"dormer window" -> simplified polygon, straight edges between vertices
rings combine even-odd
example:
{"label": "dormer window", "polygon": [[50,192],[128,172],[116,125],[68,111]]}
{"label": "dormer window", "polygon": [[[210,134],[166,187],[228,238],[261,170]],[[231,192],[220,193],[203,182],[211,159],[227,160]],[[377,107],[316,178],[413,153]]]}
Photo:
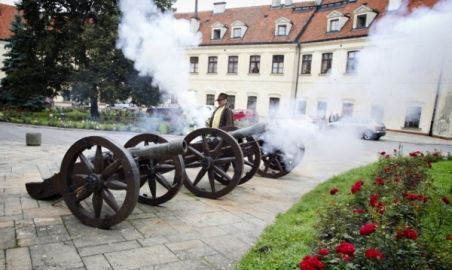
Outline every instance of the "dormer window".
{"label": "dormer window", "polygon": [[366,22],[367,20],[367,15],[365,14],[361,15],[359,15],[355,18],[357,18],[356,24],[356,28],[366,28],[367,26]]}
{"label": "dormer window", "polygon": [[339,19],[333,19],[331,20],[330,21],[330,32],[335,32],[340,30],[339,25]]}
{"label": "dormer window", "polygon": [[282,17],[277,20],[276,19],[275,32],[275,36],[285,36],[289,35],[290,32],[292,27],[292,22],[286,18]]}
{"label": "dormer window", "polygon": [[342,28],[346,23],[349,19],[349,17],[343,15],[341,12],[337,11],[333,11],[327,15],[327,32],[336,32],[341,31]]}
{"label": "dormer window", "polygon": [[366,5],[363,5],[353,11],[353,29],[359,29],[368,28],[376,17],[377,13],[372,9]]}
{"label": "dormer window", "polygon": [[231,25],[231,30],[232,28],[231,34],[231,38],[234,39],[239,39],[243,38],[248,27],[242,22],[240,21],[234,21]]}
{"label": "dormer window", "polygon": [[223,37],[226,32],[227,28],[222,24],[218,22],[216,22],[210,27],[212,27],[211,38],[213,40],[219,40],[223,39]]}

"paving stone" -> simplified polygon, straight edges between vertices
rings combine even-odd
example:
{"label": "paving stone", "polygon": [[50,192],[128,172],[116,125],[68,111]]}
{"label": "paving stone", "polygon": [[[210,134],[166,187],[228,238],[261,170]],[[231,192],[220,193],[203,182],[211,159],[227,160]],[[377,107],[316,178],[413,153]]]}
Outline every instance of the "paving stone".
{"label": "paving stone", "polygon": [[[4,208],[4,204],[2,201],[0,204],[0,216],[4,216],[5,214]],[[1,189],[0,189],[1,192],[3,190]]]}
{"label": "paving stone", "polygon": [[204,227],[200,227],[196,228],[196,231],[198,231],[202,238],[209,238],[219,236],[224,236],[229,234],[229,230],[225,230],[224,227],[224,226],[208,226]]}
{"label": "paving stone", "polygon": [[187,214],[181,215],[179,218],[183,220],[187,224],[194,227],[200,227],[220,225],[227,224],[237,223],[242,221],[240,218],[230,213],[217,211],[218,212],[213,212],[202,214],[195,214],[191,215]]}
{"label": "paving stone", "polygon": [[21,197],[21,205],[22,209],[26,209],[37,208],[39,206],[36,200],[26,197]]}
{"label": "paving stone", "polygon": [[22,239],[33,238],[37,236],[35,226],[33,221],[31,220],[21,220],[15,222],[16,236],[17,239]]}
{"label": "paving stone", "polygon": [[103,270],[112,269],[112,268],[106,259],[103,255],[97,255],[93,256],[83,257],[82,259],[85,265],[87,270]]}
{"label": "paving stone", "polygon": [[3,228],[0,228],[0,249],[4,249],[17,247],[16,246],[15,231],[14,227],[7,227]]}
{"label": "paving stone", "polygon": [[36,226],[36,229],[38,237],[42,237],[56,235],[64,235],[68,234],[64,225],[62,224],[57,224],[53,225],[48,225],[40,226]]}
{"label": "paving stone", "polygon": [[114,243],[95,246],[83,247],[79,248],[79,253],[82,257],[95,255],[114,252],[119,251],[128,250],[141,247],[139,243],[136,241],[127,241],[125,242],[118,242]]}
{"label": "paving stone", "polygon": [[32,265],[28,248],[24,247],[20,248],[18,248],[10,249],[6,250],[6,269],[11,270],[25,270],[32,269]]}
{"label": "paving stone", "polygon": [[20,200],[20,198],[8,198],[8,199],[4,201],[4,209],[5,215],[9,215],[9,216],[22,214],[22,210]]}
{"label": "paving stone", "polygon": [[17,240],[17,245],[21,247],[39,245],[54,243],[62,242],[71,240],[71,238],[66,232],[65,234],[57,235],[59,234],[46,236],[21,239]]}
{"label": "paving stone", "polygon": [[142,239],[138,239],[138,241],[143,247],[147,247],[152,246],[159,245],[167,243],[169,243],[169,241],[166,237],[162,236],[153,236],[153,237]]}
{"label": "paving stone", "polygon": [[0,270],[4,270],[6,269],[5,254],[5,250],[1,249],[0,250]]}
{"label": "paving stone", "polygon": [[132,224],[127,221],[124,221],[117,225],[116,224],[116,228],[120,233],[126,240],[130,240],[143,239],[144,237]]}
{"label": "paving stone", "polygon": [[171,263],[158,265],[154,266],[153,270],[172,270],[176,269],[193,270],[214,270],[213,266],[202,260],[184,260],[186,261],[182,261]]}
{"label": "paving stone", "polygon": [[227,258],[220,254],[215,254],[217,255],[207,256],[202,258],[213,266],[212,268],[218,269],[221,270],[233,270],[235,266],[235,264],[231,262],[231,260]]}
{"label": "paving stone", "polygon": [[243,256],[248,249],[249,248],[247,244],[239,240],[233,236],[222,236],[220,237],[201,239],[206,243],[212,248],[220,253],[224,256],[229,259],[235,260],[239,260],[241,256]]}
{"label": "paving stone", "polygon": [[177,230],[172,227],[167,223],[160,218],[153,218],[149,219],[131,220],[130,221],[137,230],[146,237],[153,236],[151,237],[158,236],[164,236],[177,233]]}
{"label": "paving stone", "polygon": [[70,210],[65,206],[61,206],[55,205],[57,206],[47,207],[43,207],[28,209],[24,209],[23,212],[24,218],[42,218],[55,217],[55,218],[63,215],[67,215],[71,214]]}
{"label": "paving stone", "polygon": [[33,269],[39,270],[58,269],[70,269],[75,268],[84,267],[83,263],[74,246],[68,242],[64,243],[60,242],[61,243],[55,243],[30,247],[31,256],[33,265]]}
{"label": "paving stone", "polygon": [[36,226],[43,226],[52,225],[63,224],[63,222],[61,218],[59,217],[50,217],[46,218],[34,218],[33,220]]}
{"label": "paving stone", "polygon": [[114,269],[120,270],[125,269],[133,269],[137,268],[148,267],[154,265],[178,261],[178,258],[169,250],[161,245],[159,246],[145,247],[137,249],[110,253],[106,253],[105,256]]}
{"label": "paving stone", "polygon": [[166,244],[166,246],[182,260],[186,260],[216,254],[218,253],[206,244],[199,240],[190,240],[192,241],[187,241],[175,243]]}
{"label": "paving stone", "polygon": [[4,222],[11,221],[23,220],[23,215],[21,214],[19,215],[5,216],[1,216],[0,219],[0,223]]}
{"label": "paving stone", "polygon": [[116,231],[114,227],[109,230],[103,230],[96,228],[90,227],[83,224],[75,217],[71,215],[63,217],[63,221],[74,243],[77,248],[89,246],[94,246],[118,242],[124,242],[125,238],[117,231]]}

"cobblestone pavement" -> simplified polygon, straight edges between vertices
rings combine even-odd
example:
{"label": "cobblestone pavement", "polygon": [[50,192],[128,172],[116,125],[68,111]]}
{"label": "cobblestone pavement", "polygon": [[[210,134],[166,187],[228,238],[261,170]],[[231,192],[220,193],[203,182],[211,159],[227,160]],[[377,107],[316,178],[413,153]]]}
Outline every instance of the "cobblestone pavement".
{"label": "cobblestone pavement", "polygon": [[[63,201],[52,207],[51,202],[32,200],[25,191],[25,183],[48,177],[59,170],[60,163],[70,143],[49,144],[45,137],[48,130],[41,129],[44,133],[43,146],[27,147],[22,140],[23,133],[17,138],[0,136],[0,269],[197,269],[231,269],[255,242],[265,227],[275,221],[276,214],[285,211],[304,194],[326,179],[345,170],[366,164],[377,159],[377,152],[383,150],[390,151],[403,142],[406,151],[439,149],[452,152],[452,142],[425,137],[401,135],[390,133],[379,142],[359,142],[358,150],[352,151],[354,159],[344,158],[338,155],[341,151],[333,153],[323,144],[309,146],[302,164],[289,175],[278,180],[256,177],[221,199],[213,200],[194,197],[184,187],[175,198],[159,207],[138,204],[132,214],[124,221],[109,230],[101,230],[82,225],[70,212]],[[82,137],[89,133],[70,130],[52,130],[53,136],[66,136],[75,141],[75,133]],[[111,134],[120,142],[134,134]],[[17,127],[0,123],[0,133]],[[23,126],[17,132],[25,132],[29,129]],[[90,130],[89,134],[97,133]]]}

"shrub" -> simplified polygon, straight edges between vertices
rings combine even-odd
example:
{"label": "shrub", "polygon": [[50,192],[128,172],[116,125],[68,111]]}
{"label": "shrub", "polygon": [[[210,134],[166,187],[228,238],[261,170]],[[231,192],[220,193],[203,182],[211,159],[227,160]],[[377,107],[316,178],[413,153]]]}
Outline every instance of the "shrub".
{"label": "shrub", "polygon": [[[317,232],[317,245],[311,249],[315,255],[305,256],[300,262],[299,266],[301,270],[310,269],[451,269],[452,263],[448,256],[452,251],[452,241],[448,240],[450,236],[451,207],[449,198],[443,194],[438,194],[432,184],[432,179],[428,171],[432,161],[441,160],[442,154],[425,154],[417,151],[410,153],[409,157],[404,157],[395,152],[394,156],[382,155],[377,163],[374,173],[370,179],[359,179],[350,188],[351,200],[343,202],[332,202],[321,216]],[[330,191],[331,196],[336,193]],[[311,268],[314,264],[318,268]]]}

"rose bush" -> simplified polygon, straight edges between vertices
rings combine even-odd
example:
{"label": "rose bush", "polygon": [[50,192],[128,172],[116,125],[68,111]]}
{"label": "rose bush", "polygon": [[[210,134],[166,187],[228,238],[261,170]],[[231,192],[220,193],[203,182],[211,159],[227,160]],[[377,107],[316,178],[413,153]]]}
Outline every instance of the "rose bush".
{"label": "rose bush", "polygon": [[[332,202],[321,215],[320,221],[317,227],[317,245],[312,248],[314,256],[306,256],[299,264],[300,270],[313,269],[451,269],[452,265],[450,257],[452,250],[450,231],[452,227],[450,216],[452,212],[449,197],[445,194],[438,194],[432,184],[432,179],[428,171],[432,163],[440,159],[436,152],[425,154],[419,151],[411,152],[406,158],[395,151],[393,156],[381,153],[374,172],[370,179],[358,179],[350,188],[350,200],[346,201]],[[337,190],[332,188],[329,193],[335,195]],[[437,251],[440,246],[442,251]]]}

